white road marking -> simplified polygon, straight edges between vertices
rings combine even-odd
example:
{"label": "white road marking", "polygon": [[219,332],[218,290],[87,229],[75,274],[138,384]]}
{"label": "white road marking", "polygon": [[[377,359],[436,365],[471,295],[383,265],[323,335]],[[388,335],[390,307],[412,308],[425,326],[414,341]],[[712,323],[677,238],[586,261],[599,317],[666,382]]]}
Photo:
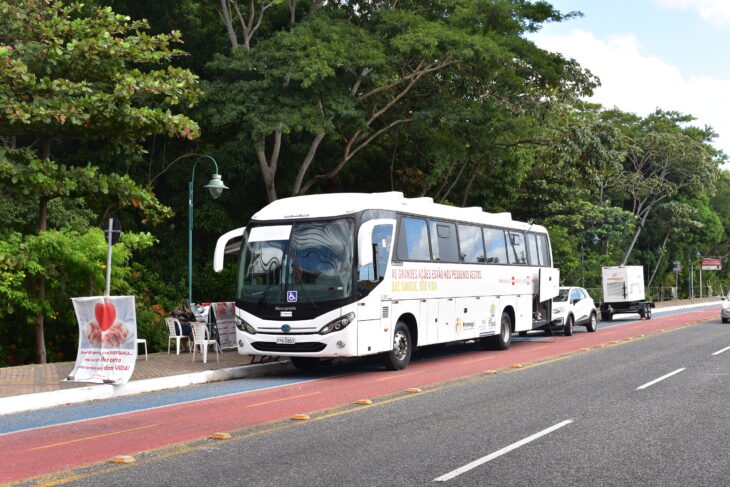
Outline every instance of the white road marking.
{"label": "white road marking", "polygon": [[505,454],[567,425],[573,422],[573,420],[566,420],[521,440],[497,451],[483,457],[441,476],[433,480],[441,483],[450,480],[461,474],[499,457]]}
{"label": "white road marking", "polygon": [[642,385],[637,388],[637,390],[640,390],[645,389],[663,380],[679,373],[685,370],[685,368],[680,368],[670,373]]}
{"label": "white road marking", "polygon": [[726,347],[726,348],[720,350],[713,353],[712,355],[718,355],[726,351],[730,350],[730,347]]}

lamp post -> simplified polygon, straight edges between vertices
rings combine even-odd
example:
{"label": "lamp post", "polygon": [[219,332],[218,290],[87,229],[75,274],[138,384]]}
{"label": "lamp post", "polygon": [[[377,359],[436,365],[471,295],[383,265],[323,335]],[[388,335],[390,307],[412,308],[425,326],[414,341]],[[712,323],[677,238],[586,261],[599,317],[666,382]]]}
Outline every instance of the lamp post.
{"label": "lamp post", "polygon": [[218,172],[218,168],[217,163],[213,157],[206,155],[200,155],[193,165],[191,179],[188,185],[188,299],[190,304],[193,304],[192,295],[192,240],[193,218],[193,194],[195,175],[195,171],[198,161],[204,158],[210,159],[215,166],[215,171],[208,183],[204,187],[209,189],[211,195],[215,200],[221,195],[223,190],[228,188],[223,182],[221,176]]}

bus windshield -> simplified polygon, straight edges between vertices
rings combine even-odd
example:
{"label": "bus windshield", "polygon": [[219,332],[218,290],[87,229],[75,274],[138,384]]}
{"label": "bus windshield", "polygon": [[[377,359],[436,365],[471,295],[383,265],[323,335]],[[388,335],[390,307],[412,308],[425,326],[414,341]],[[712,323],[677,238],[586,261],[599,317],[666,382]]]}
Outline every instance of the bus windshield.
{"label": "bus windshield", "polygon": [[298,222],[292,224],[254,227],[250,230],[242,247],[242,257],[238,282],[237,298],[245,302],[272,305],[286,305],[309,304],[316,307],[317,303],[347,298],[352,294],[354,243],[354,220],[347,218]]}

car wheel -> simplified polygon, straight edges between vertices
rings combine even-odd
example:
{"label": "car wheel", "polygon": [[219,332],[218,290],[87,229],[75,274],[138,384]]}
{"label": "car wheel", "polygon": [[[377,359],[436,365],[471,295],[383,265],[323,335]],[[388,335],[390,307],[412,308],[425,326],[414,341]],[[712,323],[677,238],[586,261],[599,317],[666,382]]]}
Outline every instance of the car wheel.
{"label": "car wheel", "polygon": [[728,323],[728,319],[726,318],[722,318],[722,323]]}
{"label": "car wheel", "polygon": [[403,322],[399,321],[396,325],[393,338],[393,346],[391,351],[387,352],[383,355],[383,363],[386,369],[391,370],[402,370],[407,366],[410,360],[412,349],[412,345],[410,332],[407,326]]}
{"label": "car wheel", "polygon": [[595,332],[597,329],[597,318],[595,313],[591,313],[589,321],[587,325],[586,326],[586,330],[589,332]]}
{"label": "car wheel", "polygon": [[573,332],[573,329],[574,319],[572,315],[568,315],[564,327],[564,335],[567,336],[572,336]]}

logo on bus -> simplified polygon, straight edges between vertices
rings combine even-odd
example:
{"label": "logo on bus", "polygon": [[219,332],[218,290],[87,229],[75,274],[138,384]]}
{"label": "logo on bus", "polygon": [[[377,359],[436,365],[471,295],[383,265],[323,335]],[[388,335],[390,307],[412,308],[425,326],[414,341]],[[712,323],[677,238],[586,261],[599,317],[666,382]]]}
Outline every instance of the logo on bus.
{"label": "logo on bus", "polygon": [[287,291],[287,302],[293,303],[291,302],[297,302],[298,298],[298,293],[297,291],[289,290],[291,291]]}

